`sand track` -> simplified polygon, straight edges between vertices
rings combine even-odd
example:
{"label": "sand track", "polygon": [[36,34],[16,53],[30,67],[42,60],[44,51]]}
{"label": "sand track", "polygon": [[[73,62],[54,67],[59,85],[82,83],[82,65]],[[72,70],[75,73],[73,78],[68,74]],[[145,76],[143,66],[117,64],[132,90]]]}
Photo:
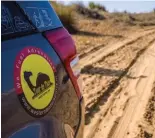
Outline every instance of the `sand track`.
{"label": "sand track", "polygon": [[[120,116],[118,114],[116,115],[121,118],[120,119],[118,122],[117,126],[111,135],[109,135],[109,137],[114,138],[130,138],[135,136],[136,130],[138,126],[138,122],[144,113],[145,112],[145,108],[148,102],[149,98],[151,94],[152,87],[155,80],[155,67],[154,62],[155,64],[155,57],[151,54],[154,54],[155,52],[155,43],[153,43],[149,49],[146,52],[139,60],[135,65],[133,68],[134,70],[136,67],[136,72],[135,70],[134,75],[136,75],[141,71],[140,75],[146,76],[146,78],[140,78],[135,80],[129,81],[127,86],[123,89],[121,93],[128,91],[129,94],[130,92],[130,96],[127,98],[130,98],[123,112]],[[116,100],[114,106],[118,106],[120,102],[121,101]],[[118,108],[117,114],[118,112],[119,113],[120,112]]]}
{"label": "sand track", "polygon": [[131,44],[135,42],[139,39],[152,33],[155,32],[155,30],[147,30],[143,32],[139,32],[132,35],[128,38],[123,41],[117,43],[112,45],[113,44],[108,45],[104,47],[103,45],[96,46],[93,48],[87,49],[86,52],[83,53],[85,54],[79,55],[84,58],[81,58],[80,63],[81,67],[92,64],[99,61],[100,60],[104,57],[116,50],[126,45]]}
{"label": "sand track", "polygon": [[[149,97],[146,92],[150,92],[152,87],[155,75],[155,65],[152,63],[155,63],[155,30],[151,29],[140,33],[141,34],[133,34],[133,36],[122,42],[108,46],[104,47],[100,47],[91,52],[91,49],[86,55],[81,59],[80,64],[82,68],[82,74],[84,85],[84,96],[86,103],[86,117],[85,138],[121,138],[132,137],[136,136],[136,131],[138,134],[137,119],[141,115],[142,117],[142,111],[146,105],[148,101]],[[135,131],[131,129],[135,127]],[[136,115],[132,115],[136,112]]]}
{"label": "sand track", "polygon": [[[128,70],[132,65],[140,54],[144,51],[147,46],[155,40],[154,35],[153,33],[151,36],[147,36],[147,38],[140,40],[133,44],[128,45],[121,49],[117,51],[116,51],[109,56],[97,63],[90,65],[92,66],[87,66],[82,69],[82,72],[85,86],[84,89],[84,95],[86,99],[86,108],[90,108],[87,110],[90,110],[94,104],[94,103],[98,101],[98,97],[101,97],[104,92],[107,97],[109,92],[115,84],[116,86],[117,84],[117,83],[122,77],[126,75],[127,76],[126,77],[131,79],[134,78],[130,75],[127,75],[126,74]],[[146,41],[138,47],[137,46],[138,44],[142,42],[140,41]]]}

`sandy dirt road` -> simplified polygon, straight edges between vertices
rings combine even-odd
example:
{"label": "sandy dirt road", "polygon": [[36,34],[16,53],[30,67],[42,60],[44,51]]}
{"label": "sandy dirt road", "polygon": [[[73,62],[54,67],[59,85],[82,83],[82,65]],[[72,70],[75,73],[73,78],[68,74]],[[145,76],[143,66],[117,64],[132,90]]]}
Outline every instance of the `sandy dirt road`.
{"label": "sandy dirt road", "polygon": [[145,30],[147,31],[132,33],[134,34],[130,36],[126,39],[122,41],[118,42],[114,44],[110,44],[104,47],[103,48],[102,44],[92,49],[91,47],[90,50],[88,48],[87,52],[86,52],[82,55],[80,55],[84,58],[81,58],[80,63],[81,66],[85,66],[91,64],[92,64],[98,61],[107,55],[120,48],[128,44],[134,43],[135,42],[139,39],[145,36],[150,34],[155,31],[155,30]]}
{"label": "sandy dirt road", "polygon": [[143,123],[146,118],[142,116],[146,113],[146,108],[151,95],[151,93],[155,79],[155,29],[151,29],[140,33],[134,34],[127,39],[121,43],[117,43],[103,48],[102,47],[94,52],[88,52],[87,55],[82,58],[80,62],[82,69],[82,74],[84,85],[84,93],[83,93],[86,103],[86,117],[85,138],[137,138],[141,138],[139,133],[143,130],[139,130],[140,120],[141,119]]}
{"label": "sandy dirt road", "polygon": [[136,136],[138,125],[139,125],[141,120],[140,120],[145,112],[145,108],[151,95],[151,91],[153,86],[153,82],[155,81],[155,43],[153,43],[150,47],[145,53],[137,62],[129,72],[131,72],[130,75],[135,76],[144,76],[142,77],[138,77],[137,79],[127,80],[126,84],[121,91],[120,94],[116,100],[114,101],[112,106],[111,106],[107,115],[104,119],[100,124],[98,128],[98,129],[102,130],[96,133],[94,137],[95,138],[133,138]]}

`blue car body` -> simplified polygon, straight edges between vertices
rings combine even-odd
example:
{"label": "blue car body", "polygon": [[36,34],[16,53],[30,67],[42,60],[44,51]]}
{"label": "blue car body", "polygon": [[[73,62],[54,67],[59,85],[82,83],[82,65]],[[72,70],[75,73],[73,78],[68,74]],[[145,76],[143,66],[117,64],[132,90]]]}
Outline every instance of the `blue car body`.
{"label": "blue car body", "polygon": [[[84,117],[83,116],[83,100],[82,96],[79,98],[68,72],[60,56],[51,43],[49,42],[44,34],[49,31],[56,31],[64,27],[49,2],[45,1],[21,1],[13,2],[6,1],[2,2],[1,15],[2,19],[1,20],[2,40],[1,45],[1,73],[2,75],[1,82],[2,91],[1,89],[2,107],[1,115],[2,119],[2,138],[68,138],[68,133],[72,133],[72,136],[82,138],[83,134]],[[55,85],[48,90],[52,92],[51,101],[47,104],[48,97],[44,98],[44,95],[40,96],[40,100],[42,97],[42,103],[39,103],[39,98],[34,102],[32,97],[30,100],[28,92],[33,91],[39,93],[46,86],[41,84],[37,88],[37,78],[43,74],[46,79],[55,80],[51,84]],[[33,70],[34,72],[29,81],[33,82],[36,87],[31,88],[26,78],[24,82],[25,75],[27,70],[23,74],[22,69],[26,69]],[[53,69],[53,76],[45,75],[50,69],[49,68]],[[51,85],[47,83],[47,89]],[[26,100],[25,104],[23,100],[24,96]],[[34,76],[37,71],[38,76]],[[31,54],[27,53],[30,49]],[[46,70],[43,66],[47,66]],[[47,107],[45,111],[44,105]],[[34,62],[32,58],[36,59]],[[27,60],[33,61],[32,63]]]}

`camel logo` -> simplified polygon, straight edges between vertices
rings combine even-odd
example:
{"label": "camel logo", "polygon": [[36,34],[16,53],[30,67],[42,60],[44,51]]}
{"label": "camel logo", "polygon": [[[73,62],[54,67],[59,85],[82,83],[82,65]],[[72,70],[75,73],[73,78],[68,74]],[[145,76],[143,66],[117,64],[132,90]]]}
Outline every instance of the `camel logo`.
{"label": "camel logo", "polygon": [[35,117],[39,117],[43,116],[50,111],[50,110],[54,103],[57,91],[57,73],[55,68],[52,62],[48,56],[47,54],[46,54],[40,49],[32,47],[27,47],[20,52],[16,59],[15,64],[14,79],[15,77],[15,86],[17,94],[22,105],[29,114]]}
{"label": "camel logo", "polygon": [[34,96],[32,98],[34,99],[35,98],[44,92],[50,87],[52,87],[50,86],[54,83],[50,82],[50,80],[49,76],[43,73],[38,73],[36,80],[36,86],[33,85],[30,80],[30,76],[32,76],[32,72],[29,72],[25,71],[24,74],[24,78],[32,92],[34,93]]}
{"label": "camel logo", "polygon": [[32,76],[32,72],[29,72],[25,71],[24,74],[24,78],[32,92],[34,93],[34,96],[32,98],[34,99],[35,98],[44,92],[46,91],[44,90],[46,90],[50,87],[52,87],[50,86],[54,83],[50,82],[50,79],[48,75],[42,73],[38,73],[38,75],[36,79],[36,86],[35,86],[31,83],[30,76]]}

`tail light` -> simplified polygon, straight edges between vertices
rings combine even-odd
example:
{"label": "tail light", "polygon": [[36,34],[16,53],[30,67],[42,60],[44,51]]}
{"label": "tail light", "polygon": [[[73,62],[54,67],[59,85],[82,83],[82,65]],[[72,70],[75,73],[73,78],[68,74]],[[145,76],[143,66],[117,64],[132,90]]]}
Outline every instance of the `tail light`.
{"label": "tail light", "polygon": [[61,59],[63,63],[64,64],[67,71],[75,89],[78,97],[81,99],[81,89],[80,82],[82,81],[79,81],[80,77],[80,69],[78,67],[78,59],[79,61],[77,54],[74,41],[73,40],[71,37],[71,36],[65,28],[59,28],[59,29],[46,32],[45,31],[45,36],[53,47]]}

